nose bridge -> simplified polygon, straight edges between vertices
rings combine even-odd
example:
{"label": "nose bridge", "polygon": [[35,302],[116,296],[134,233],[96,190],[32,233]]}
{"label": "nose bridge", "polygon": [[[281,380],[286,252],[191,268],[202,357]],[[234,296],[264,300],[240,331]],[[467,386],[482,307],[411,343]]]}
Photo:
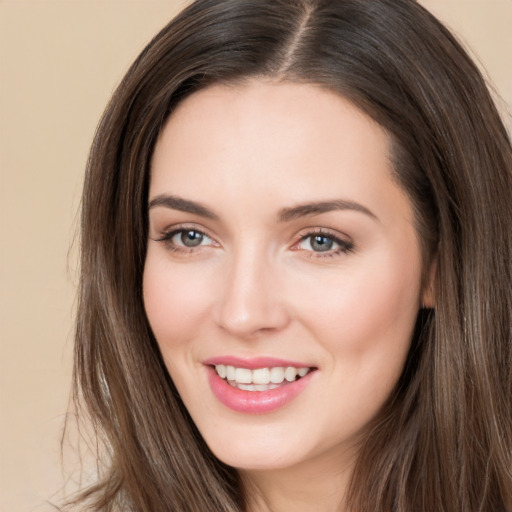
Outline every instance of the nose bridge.
{"label": "nose bridge", "polygon": [[279,288],[279,271],[277,261],[259,244],[253,242],[244,244],[232,253],[224,275],[224,287],[218,305],[217,322],[225,330],[239,337],[245,337],[266,331],[279,329],[285,326],[288,320],[286,309]]}

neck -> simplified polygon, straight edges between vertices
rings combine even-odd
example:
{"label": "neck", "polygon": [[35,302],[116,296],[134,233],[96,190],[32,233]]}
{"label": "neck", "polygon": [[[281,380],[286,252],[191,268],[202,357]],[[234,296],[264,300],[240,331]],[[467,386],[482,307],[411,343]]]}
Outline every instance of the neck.
{"label": "neck", "polygon": [[288,512],[292,510],[296,512],[341,512],[345,510],[342,505],[344,501],[353,465],[353,461],[340,464],[339,453],[334,450],[332,454],[325,454],[315,459],[300,463],[290,467],[265,470],[241,470],[240,474],[247,497],[247,512]]}

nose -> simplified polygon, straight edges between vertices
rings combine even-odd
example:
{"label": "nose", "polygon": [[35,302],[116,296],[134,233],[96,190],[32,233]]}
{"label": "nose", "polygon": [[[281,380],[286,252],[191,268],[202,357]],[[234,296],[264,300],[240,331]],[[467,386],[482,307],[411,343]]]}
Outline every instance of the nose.
{"label": "nose", "polygon": [[285,302],[279,265],[264,256],[256,250],[247,249],[238,255],[227,267],[223,276],[222,292],[215,306],[215,320],[218,326],[235,337],[247,339],[266,333],[276,332],[286,327],[290,320],[289,312]]}

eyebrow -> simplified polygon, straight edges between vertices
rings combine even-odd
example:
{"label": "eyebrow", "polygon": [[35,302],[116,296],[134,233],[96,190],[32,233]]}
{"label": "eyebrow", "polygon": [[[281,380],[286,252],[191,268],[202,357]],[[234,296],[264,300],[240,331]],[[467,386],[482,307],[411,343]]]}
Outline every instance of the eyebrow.
{"label": "eyebrow", "polygon": [[278,215],[279,221],[286,222],[307,216],[312,216],[338,210],[350,210],[362,213],[378,221],[377,217],[374,213],[364,206],[356,202],[340,199],[326,201],[306,203],[289,208],[285,208],[281,209]]}
{"label": "eyebrow", "polygon": [[148,210],[154,207],[161,206],[193,214],[210,219],[218,220],[218,216],[205,206],[197,202],[192,201],[176,196],[161,194],[152,199],[149,203]]}
{"label": "eyebrow", "polygon": [[[312,216],[333,211],[346,210],[350,210],[362,213],[373,219],[378,220],[377,216],[366,207],[356,202],[340,199],[334,200],[306,203],[291,207],[281,209],[278,214],[278,218],[279,222],[288,222],[303,217]],[[160,206],[193,214],[210,219],[219,220],[219,216],[202,204],[173,195],[160,194],[154,198],[149,202],[148,209]]]}

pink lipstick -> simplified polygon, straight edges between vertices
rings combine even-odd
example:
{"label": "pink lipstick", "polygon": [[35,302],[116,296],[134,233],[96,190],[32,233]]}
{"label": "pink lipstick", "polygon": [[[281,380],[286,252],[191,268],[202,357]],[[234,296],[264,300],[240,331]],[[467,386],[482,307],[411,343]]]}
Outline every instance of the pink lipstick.
{"label": "pink lipstick", "polygon": [[296,397],[310,384],[316,369],[309,365],[299,362],[268,357],[250,358],[243,358],[231,356],[220,356],[203,361],[208,373],[208,380],[213,393],[219,401],[234,411],[253,414],[260,414],[272,412],[286,405]]}

